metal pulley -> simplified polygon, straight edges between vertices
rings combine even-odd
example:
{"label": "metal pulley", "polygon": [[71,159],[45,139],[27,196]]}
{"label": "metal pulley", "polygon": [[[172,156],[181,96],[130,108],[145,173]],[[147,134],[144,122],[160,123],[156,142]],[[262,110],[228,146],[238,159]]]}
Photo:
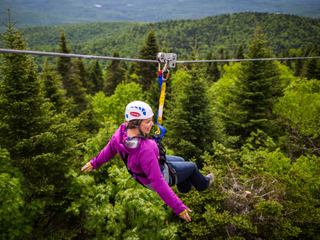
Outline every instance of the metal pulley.
{"label": "metal pulley", "polygon": [[161,63],[166,63],[166,62],[168,63],[168,67],[173,68],[177,67],[176,66],[177,56],[175,53],[167,53],[159,52],[157,55],[157,60]]}

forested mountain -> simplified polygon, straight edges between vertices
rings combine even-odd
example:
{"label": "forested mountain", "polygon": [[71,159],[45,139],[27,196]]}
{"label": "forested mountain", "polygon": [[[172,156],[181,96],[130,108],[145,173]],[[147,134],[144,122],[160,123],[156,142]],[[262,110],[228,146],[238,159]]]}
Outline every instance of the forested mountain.
{"label": "forested mountain", "polygon": [[[6,8],[11,8],[13,19],[19,18],[20,22],[18,27],[57,25],[75,23],[91,22],[110,21],[136,21],[151,22],[175,19],[189,19],[202,18],[207,16],[236,13],[249,11],[254,12],[267,12],[271,13],[284,12],[301,16],[319,18],[320,16],[320,9],[319,2],[315,0],[307,0],[303,1],[297,0],[284,0],[280,1],[272,0],[269,1],[263,0],[256,1],[252,0],[239,1],[235,0],[214,0],[216,1],[200,0],[196,1],[190,0],[157,1],[153,0],[138,0],[134,1],[128,0],[91,0],[87,1],[83,0],[78,1],[74,0],[57,0],[53,1],[39,0],[2,0],[0,3],[0,20],[6,20]],[[5,29],[0,27],[0,32]]]}
{"label": "forested mountain", "polygon": [[257,26],[262,26],[265,39],[273,54],[291,49],[305,48],[315,43],[320,44],[320,20],[309,18],[283,14],[241,13],[236,14],[228,14],[208,17],[196,20],[172,20],[160,22],[144,24],[132,22],[100,23],[94,23],[67,25],[50,27],[36,27],[21,29],[24,33],[23,37],[28,39],[28,48],[34,50],[57,52],[59,34],[64,29],[72,53],[96,55],[111,56],[114,50],[119,51],[121,57],[136,57],[141,43],[151,28],[155,30],[159,44],[165,40],[167,48],[178,54],[178,59],[186,59],[192,50],[191,46],[193,46],[197,43],[199,57],[203,59],[210,50],[216,55],[221,48],[229,51],[229,56],[233,56],[241,42],[246,50],[254,31]]}
{"label": "forested mountain", "polygon": [[43,27],[38,26],[25,28],[20,29],[24,32],[23,37],[28,39],[27,42],[29,47],[48,45],[54,46],[58,44],[59,36],[63,30],[65,31],[69,44],[74,44],[90,42],[94,42],[101,39],[104,39],[116,36],[133,28],[133,27],[142,25],[144,23],[128,21],[125,22],[104,22],[86,23],[82,23],[63,25]]}
{"label": "forested mountain", "polygon": [[[319,20],[295,16],[254,13],[229,14],[195,20],[173,20],[148,24],[134,23],[98,23],[65,26],[25,28],[25,35],[16,29],[9,10],[6,33],[1,34],[2,46],[17,50],[27,50],[26,37],[30,43],[29,49],[53,51],[66,54],[71,52],[106,55],[115,57],[132,56],[142,59],[152,59],[160,52],[176,51],[179,58],[198,59],[220,59],[235,58],[248,60],[236,62],[187,63],[163,72],[167,80],[160,90],[166,91],[163,121],[166,133],[162,140],[168,154],[182,157],[194,172],[196,164],[203,175],[214,174],[215,178],[210,186],[194,187],[182,195],[178,185],[170,189],[160,175],[160,168],[142,169],[156,189],[166,188],[174,204],[166,204],[164,195],[141,186],[128,172],[120,156],[113,151],[116,144],[108,144],[114,133],[125,120],[125,110],[128,103],[138,100],[147,102],[155,113],[159,106],[158,64],[141,62],[105,61],[94,60],[86,63],[84,59],[63,57],[48,58],[31,56],[24,54],[1,53],[0,78],[0,239],[50,240],[55,239],[117,239],[121,240],[144,239],[211,239],[264,240],[320,239],[320,59],[256,61],[249,60],[274,57],[277,50],[283,56],[320,56],[319,37]],[[155,162],[158,154],[154,148],[140,151],[146,140],[140,137],[136,153],[141,163],[150,163],[149,152]],[[90,168],[89,160],[98,165],[95,157],[104,148],[106,162],[97,169]],[[192,177],[181,179],[181,185],[195,181]],[[185,205],[177,211],[173,207],[181,201]],[[193,221],[185,223],[187,215]],[[150,132],[155,133],[156,124]]]}

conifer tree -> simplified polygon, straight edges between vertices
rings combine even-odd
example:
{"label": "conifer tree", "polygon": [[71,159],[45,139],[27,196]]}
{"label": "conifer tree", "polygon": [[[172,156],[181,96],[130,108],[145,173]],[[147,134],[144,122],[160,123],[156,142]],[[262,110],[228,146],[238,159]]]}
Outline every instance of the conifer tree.
{"label": "conifer tree", "polygon": [[[71,60],[71,58],[67,57],[58,57],[57,64],[57,69],[63,79],[64,86],[68,84],[65,83],[65,81],[72,65]],[[57,52],[66,54],[70,53],[71,49],[67,47],[67,42],[65,34],[63,30],[59,38],[59,51]]]}
{"label": "conifer tree", "polygon": [[[309,59],[306,63],[306,67],[305,74],[308,79],[316,79],[320,80],[320,63],[319,59],[315,58],[311,58],[313,59]],[[317,44],[314,44],[311,51],[310,52],[309,56],[319,56],[320,50],[318,50],[318,48]]]}
{"label": "conifer tree", "polygon": [[165,37],[163,41],[162,40],[162,45],[161,52],[166,53],[168,52],[167,45]]}
{"label": "conifer tree", "polygon": [[91,63],[89,71],[89,76],[90,82],[92,82],[94,86],[93,89],[93,93],[96,93],[100,91],[103,91],[103,87],[104,85],[102,69],[98,60],[95,60],[95,61]]}
{"label": "conifer tree", "polygon": [[175,78],[178,78],[175,85],[171,87],[176,89],[172,98],[169,104],[169,110],[167,113],[168,117],[166,122],[167,130],[165,141],[168,145],[169,149],[173,150],[175,154],[180,156],[188,160],[195,157],[197,162],[198,167],[202,167],[202,162],[199,157],[206,151],[210,151],[213,139],[215,138],[214,132],[215,128],[212,113],[209,108],[207,90],[207,82],[202,78],[196,65],[193,65],[191,70],[183,69],[177,72]]}
{"label": "conifer tree", "polygon": [[[157,77],[157,64],[152,63],[138,62],[134,64],[134,69],[136,74],[140,77],[139,82],[142,87],[143,91],[145,91],[149,90],[152,83],[152,82],[156,81]],[[151,29],[148,34],[146,39],[142,47],[140,48],[138,58],[141,59],[156,59],[156,57],[159,51],[159,46],[156,39],[155,30]]]}
{"label": "conifer tree", "polygon": [[[3,80],[0,89],[0,131],[0,145],[8,150],[11,156],[11,167],[17,167],[23,176],[23,182],[25,208],[20,210],[22,215],[25,209],[32,209],[33,213],[29,220],[32,227],[30,238],[39,239],[56,238],[52,236],[59,236],[63,238],[70,238],[72,232],[66,230],[74,221],[73,215],[66,212],[71,203],[66,198],[72,177],[68,174],[70,166],[76,164],[75,160],[80,147],[75,140],[78,122],[74,121],[70,122],[63,114],[56,115],[52,109],[52,104],[45,99],[36,72],[36,67],[33,60],[22,54],[2,54],[3,64],[0,69]],[[1,35],[7,48],[23,50],[26,44],[22,39],[21,33],[13,28],[9,15],[9,21],[6,34]],[[29,238],[26,234],[23,238]],[[64,223],[62,228],[60,222]]]}
{"label": "conifer tree", "polygon": [[[216,62],[209,62],[206,71],[206,77],[207,77],[209,82],[215,82],[219,80],[220,78],[220,71],[218,67],[218,63]],[[212,52],[210,51],[207,55],[206,60],[216,60],[217,58],[216,56],[212,56]]]}
{"label": "conifer tree", "polygon": [[80,58],[75,62],[75,66],[78,71],[82,85],[86,90],[86,93],[90,94],[91,92],[92,94],[93,84],[90,80],[89,82],[89,76],[85,66],[81,58]]}
{"label": "conifer tree", "polygon": [[320,61],[318,59],[314,58],[310,59],[309,59],[306,64],[306,75],[307,79],[316,79],[320,80]]}
{"label": "conifer tree", "polygon": [[[111,96],[114,92],[118,84],[119,84],[125,80],[125,70],[122,66],[121,61],[111,60],[111,61],[107,67],[106,70],[106,77],[104,89],[106,96]],[[113,57],[120,57],[119,52],[114,50]]]}
{"label": "conifer tree", "polygon": [[[88,101],[86,97],[86,89],[83,87],[81,79],[81,68],[77,69],[77,62],[74,66],[74,64],[69,57],[57,57],[57,72],[62,76],[63,87],[66,91],[66,98],[74,101],[75,106],[70,113],[74,116],[76,116],[87,109]],[[59,47],[59,53],[70,53],[71,49],[67,47],[67,43],[66,38],[64,31],[60,34]]]}
{"label": "conifer tree", "polygon": [[[249,137],[251,132],[259,129],[273,136],[275,133],[272,128],[270,122],[272,115],[272,107],[277,97],[283,96],[280,80],[278,80],[279,74],[279,69],[274,61],[249,61],[242,63],[241,72],[233,92],[231,100],[225,111],[224,119],[228,133],[234,136],[241,136],[241,140],[244,140]],[[255,33],[252,43],[249,47],[248,59],[263,58],[270,58],[270,52],[266,47],[266,43],[263,39],[263,35],[257,29]]]}
{"label": "conifer tree", "polygon": [[61,76],[55,72],[54,72],[52,67],[46,58],[44,66],[42,74],[41,72],[41,77],[43,86],[42,90],[44,91],[44,97],[49,99],[53,104],[54,109],[58,112],[62,111],[67,110],[67,105],[68,101],[65,97],[66,93],[66,89],[62,89],[62,85]]}
{"label": "conifer tree", "polygon": [[235,59],[244,59],[245,58],[244,55],[244,51],[242,43],[241,43],[238,48],[235,56]]}
{"label": "conifer tree", "polygon": [[120,66],[126,71],[128,71],[128,67],[125,61],[120,61]]}
{"label": "conifer tree", "polygon": [[[297,59],[296,61],[295,59],[294,70],[294,76],[296,76],[297,77],[302,75],[303,68],[304,62],[305,61],[301,59]],[[302,49],[300,53],[297,57],[302,57],[304,54],[304,50]]]}

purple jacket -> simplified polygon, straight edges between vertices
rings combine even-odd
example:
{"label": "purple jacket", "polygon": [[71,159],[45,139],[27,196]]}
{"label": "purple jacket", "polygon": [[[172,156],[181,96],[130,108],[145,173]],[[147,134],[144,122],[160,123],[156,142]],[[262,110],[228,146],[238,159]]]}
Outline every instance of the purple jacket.
{"label": "purple jacket", "polygon": [[166,204],[173,209],[176,214],[180,216],[186,209],[188,209],[176,195],[165,181],[161,173],[159,166],[159,150],[155,141],[150,139],[146,140],[140,139],[140,145],[136,148],[127,148],[124,141],[128,139],[126,132],[126,123],[120,125],[119,129],[114,133],[111,139],[105,148],[94,158],[90,162],[93,168],[94,169],[113,158],[118,152],[118,155],[120,151],[124,153],[129,153],[127,165],[131,171],[137,174],[145,173],[147,176],[147,178],[139,177],[139,179],[142,183],[146,185],[150,184],[159,195]]}

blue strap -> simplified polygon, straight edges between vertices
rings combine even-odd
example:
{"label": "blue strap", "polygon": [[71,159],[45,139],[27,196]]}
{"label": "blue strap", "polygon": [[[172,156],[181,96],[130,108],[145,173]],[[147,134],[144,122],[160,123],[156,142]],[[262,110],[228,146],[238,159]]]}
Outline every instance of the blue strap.
{"label": "blue strap", "polygon": [[[166,130],[163,126],[158,123],[158,110],[157,112],[157,121],[156,121],[159,128],[161,132],[161,134],[159,134],[159,137],[163,137],[166,131]],[[161,74],[160,76],[159,74],[158,81],[160,86],[160,90],[159,97],[161,93],[162,82],[163,78],[163,74]]]}

